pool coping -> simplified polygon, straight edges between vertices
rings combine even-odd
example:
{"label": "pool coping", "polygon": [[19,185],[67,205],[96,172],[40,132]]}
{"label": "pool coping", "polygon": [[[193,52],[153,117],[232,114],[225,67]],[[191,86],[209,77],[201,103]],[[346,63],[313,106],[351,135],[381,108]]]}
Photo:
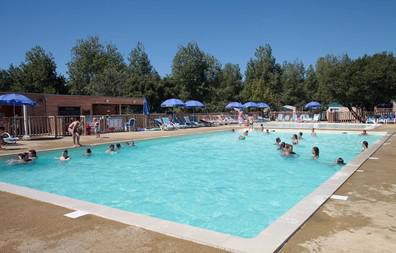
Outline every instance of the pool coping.
{"label": "pool coping", "polygon": [[267,227],[254,238],[243,238],[192,226],[178,223],[114,208],[85,201],[75,199],[51,193],[44,192],[26,187],[0,182],[0,191],[11,193],[74,210],[81,210],[97,216],[126,224],[131,225],[178,238],[191,241],[209,246],[234,252],[274,252],[280,249],[285,242],[313,215],[315,211],[327,201],[333,194],[372,154],[376,152],[391,135],[390,133],[378,132],[383,136],[365,151],[361,153],[353,160],[337,172],[312,192],[301,200],[294,206]]}

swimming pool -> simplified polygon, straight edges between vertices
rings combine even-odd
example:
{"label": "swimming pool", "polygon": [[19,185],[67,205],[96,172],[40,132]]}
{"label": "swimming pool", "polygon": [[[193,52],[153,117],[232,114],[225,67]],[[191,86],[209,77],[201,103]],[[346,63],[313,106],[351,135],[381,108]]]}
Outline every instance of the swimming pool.
{"label": "swimming pool", "polygon": [[[238,133],[226,132],[157,139],[137,142],[136,147],[123,147],[119,153],[112,155],[104,154],[105,146],[93,147],[93,157],[82,157],[83,149],[70,150],[71,161],[62,163],[57,160],[61,151],[42,153],[37,161],[29,165],[7,166],[4,160],[0,160],[0,181],[10,183],[130,211],[237,236],[247,238],[254,237],[341,168],[332,162],[341,155],[347,163],[360,153],[361,141],[367,140],[370,145],[380,139],[379,135],[360,136],[356,134],[326,133],[319,132],[317,137],[312,137],[305,131],[304,140],[294,148],[299,157],[287,158],[281,156],[273,143],[276,136],[289,142],[292,132],[288,131],[266,134],[253,131],[245,141],[237,141]],[[316,161],[311,159],[311,149],[315,144],[320,148],[320,159]]]}

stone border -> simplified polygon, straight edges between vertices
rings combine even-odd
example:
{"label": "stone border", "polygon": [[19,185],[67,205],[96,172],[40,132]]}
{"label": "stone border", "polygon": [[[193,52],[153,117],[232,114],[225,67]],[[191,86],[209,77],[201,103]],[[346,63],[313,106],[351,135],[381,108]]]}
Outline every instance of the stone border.
{"label": "stone border", "polygon": [[344,182],[374,153],[390,138],[391,134],[377,133],[384,136],[375,143],[371,145],[369,149],[359,155],[316,189],[299,202],[262,231],[259,235],[254,238],[244,238],[225,234],[174,222],[109,207],[89,202],[40,191],[20,186],[0,182],[0,191],[3,191],[74,210],[81,210],[97,216],[130,225],[132,225],[178,238],[234,252],[251,252],[253,253],[274,252],[280,249],[285,242],[310,218],[319,207],[323,205]]}

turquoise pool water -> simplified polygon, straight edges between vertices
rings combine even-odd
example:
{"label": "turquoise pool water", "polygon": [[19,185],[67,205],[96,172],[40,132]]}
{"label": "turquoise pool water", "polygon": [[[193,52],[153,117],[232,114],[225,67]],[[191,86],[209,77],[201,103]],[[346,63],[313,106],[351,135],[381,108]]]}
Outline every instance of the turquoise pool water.
{"label": "turquoise pool water", "polygon": [[[72,159],[66,163],[58,161],[61,151],[39,153],[39,159],[30,164],[9,166],[4,159],[0,161],[0,181],[10,183],[130,211],[233,235],[249,238],[258,235],[262,230],[335,173],[341,167],[333,163],[336,158],[341,156],[347,162],[353,159],[361,150],[361,142],[366,139],[371,145],[381,137],[377,135],[361,136],[354,134],[318,133],[318,137],[311,137],[308,132],[304,132],[304,139],[293,149],[299,156],[294,158],[282,157],[274,144],[274,139],[278,137],[290,143],[291,132],[279,132],[267,134],[253,131],[243,142],[238,140],[238,133],[226,132],[157,139],[137,142],[135,147],[124,146],[116,155],[105,154],[106,145],[93,147],[93,157],[82,157],[83,148],[68,150]],[[311,160],[311,150],[314,145],[320,148],[320,160]]]}

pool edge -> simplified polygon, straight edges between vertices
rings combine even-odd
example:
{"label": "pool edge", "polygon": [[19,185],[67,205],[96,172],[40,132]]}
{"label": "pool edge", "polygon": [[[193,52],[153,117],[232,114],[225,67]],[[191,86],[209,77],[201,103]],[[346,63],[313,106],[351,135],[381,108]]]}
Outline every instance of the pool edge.
{"label": "pool edge", "polygon": [[361,153],[354,159],[294,206],[267,227],[257,236],[253,238],[244,238],[225,234],[187,225],[126,211],[50,193],[44,192],[21,186],[0,182],[0,191],[7,192],[40,201],[75,210],[82,210],[103,218],[143,228],[149,230],[185,240],[191,241],[213,247],[234,252],[274,252],[280,249],[287,241],[327,200],[337,189],[343,185],[350,176],[374,153],[390,138],[391,134],[387,131],[382,137],[366,151]]}

